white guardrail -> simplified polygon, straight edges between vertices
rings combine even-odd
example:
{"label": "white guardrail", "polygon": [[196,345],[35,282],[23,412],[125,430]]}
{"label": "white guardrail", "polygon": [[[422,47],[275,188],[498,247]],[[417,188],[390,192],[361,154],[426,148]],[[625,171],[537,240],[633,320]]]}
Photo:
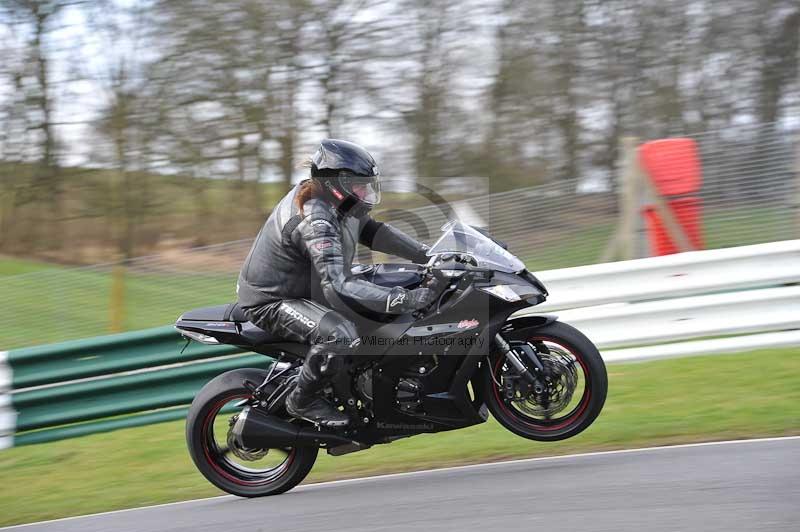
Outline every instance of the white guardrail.
{"label": "white guardrail", "polygon": [[548,271],[536,272],[551,294],[550,299],[530,313],[554,313],[561,320],[578,328],[597,344],[607,362],[729,352],[769,347],[800,346],[800,239],[741,247],[696,252]]}
{"label": "white guardrail", "polygon": [[7,352],[0,350],[0,450],[12,446],[14,429],[16,425],[16,413],[11,404],[11,370],[7,362]]}

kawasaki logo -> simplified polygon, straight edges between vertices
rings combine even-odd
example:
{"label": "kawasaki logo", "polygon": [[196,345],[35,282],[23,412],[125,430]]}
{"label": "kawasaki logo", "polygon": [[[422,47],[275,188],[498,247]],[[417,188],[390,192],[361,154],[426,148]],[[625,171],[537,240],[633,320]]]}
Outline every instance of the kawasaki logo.
{"label": "kawasaki logo", "polygon": [[430,423],[413,424],[399,423],[388,423],[379,421],[375,424],[377,429],[400,430],[432,430],[434,427],[434,425]]}
{"label": "kawasaki logo", "polygon": [[303,315],[295,309],[283,303],[280,308],[280,310],[297,320],[312,330],[316,326],[315,322],[309,318]]}

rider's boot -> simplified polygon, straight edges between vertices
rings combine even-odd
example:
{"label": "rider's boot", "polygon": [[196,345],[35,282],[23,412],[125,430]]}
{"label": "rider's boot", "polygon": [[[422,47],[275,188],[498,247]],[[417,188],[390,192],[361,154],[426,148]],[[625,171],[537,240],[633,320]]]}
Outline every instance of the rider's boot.
{"label": "rider's boot", "polygon": [[296,418],[303,419],[327,427],[342,427],[348,425],[349,417],[343,412],[339,410],[322,396],[322,391],[328,381],[325,377],[335,373],[334,366],[340,365],[336,359],[341,356],[320,352],[315,346],[308,355],[299,375],[296,387],[289,395],[286,400],[286,408],[288,413]]}

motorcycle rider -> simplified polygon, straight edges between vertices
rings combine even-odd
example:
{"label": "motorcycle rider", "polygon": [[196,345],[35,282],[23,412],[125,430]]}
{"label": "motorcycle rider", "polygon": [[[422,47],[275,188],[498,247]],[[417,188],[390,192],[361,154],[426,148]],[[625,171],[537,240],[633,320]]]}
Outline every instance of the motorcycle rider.
{"label": "motorcycle rider", "polygon": [[392,314],[400,314],[427,307],[436,295],[428,287],[409,290],[400,287],[386,288],[352,275],[351,268],[357,243],[419,263],[425,263],[428,247],[395,228],[370,218],[369,211],[380,202],[379,172],[374,159],[363,147],[343,140],[325,139],[310,160],[310,178],[299,183],[277,205],[258,234],[240,272],[237,287],[239,305],[251,322],[283,339],[311,345],[300,373],[296,387],[286,400],[286,408],[290,415],[328,426],[347,426],[348,417],[321,396],[322,390],[344,366],[344,360],[361,342],[355,323],[346,317],[353,307],[362,306],[371,311]]}

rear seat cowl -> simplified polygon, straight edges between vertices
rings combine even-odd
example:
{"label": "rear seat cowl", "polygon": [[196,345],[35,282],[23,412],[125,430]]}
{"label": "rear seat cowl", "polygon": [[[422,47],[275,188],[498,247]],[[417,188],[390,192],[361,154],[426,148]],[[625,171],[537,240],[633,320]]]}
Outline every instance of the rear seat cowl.
{"label": "rear seat cowl", "polygon": [[226,305],[220,305],[195,309],[185,312],[179,319],[191,321],[224,322],[228,321],[242,323],[250,320],[245,316],[237,301]]}

